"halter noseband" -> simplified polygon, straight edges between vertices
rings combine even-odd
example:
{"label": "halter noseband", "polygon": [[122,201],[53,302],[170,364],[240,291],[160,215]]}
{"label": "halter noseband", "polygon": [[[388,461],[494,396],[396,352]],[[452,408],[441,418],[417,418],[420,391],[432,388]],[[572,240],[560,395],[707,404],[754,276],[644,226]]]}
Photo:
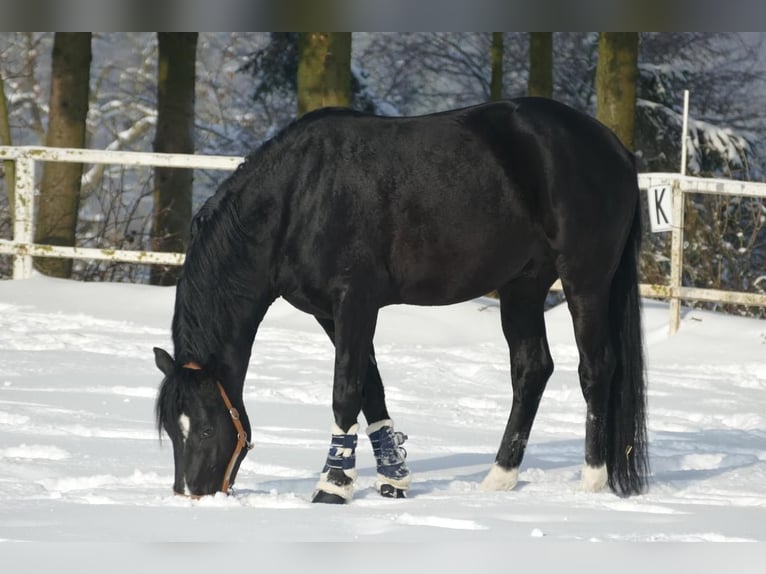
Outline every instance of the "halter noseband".
{"label": "halter noseband", "polygon": [[[239,412],[232,404],[221,383],[217,381],[216,383],[221,396],[237,433],[237,444],[224,473],[221,489],[226,495],[232,483],[230,482],[234,467],[239,456],[245,447],[250,450],[254,447],[253,443],[247,440],[247,434],[241,422]],[[194,370],[202,370],[202,368],[197,362],[190,362],[183,365],[183,368]]]}

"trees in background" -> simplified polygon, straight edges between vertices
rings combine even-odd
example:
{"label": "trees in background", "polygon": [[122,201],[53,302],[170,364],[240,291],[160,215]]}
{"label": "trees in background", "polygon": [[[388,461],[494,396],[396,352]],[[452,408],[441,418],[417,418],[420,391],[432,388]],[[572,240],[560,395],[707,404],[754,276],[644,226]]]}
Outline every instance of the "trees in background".
{"label": "trees in background", "polygon": [[626,147],[634,151],[634,135],[636,96],[636,88],[638,73],[638,32],[602,32],[599,37],[598,60],[596,72],[596,117],[615,132]]}
{"label": "trees in background", "polygon": [[[749,43],[740,35],[694,33],[642,34],[638,106],[636,112],[636,140],[639,151],[639,166],[642,171],[678,171],[680,162],[681,106],[683,89],[691,91],[689,130],[688,172],[694,174],[741,179],[762,179],[764,165],[760,158],[764,157],[762,99],[766,91],[766,80],[757,69],[759,42]],[[686,285],[744,291],[766,290],[764,282],[756,283],[766,265],[766,201],[750,198],[737,198],[711,195],[685,194],[685,242],[683,280]],[[642,258],[642,269],[646,281],[663,282],[667,276],[670,237],[665,234],[652,234],[648,239]],[[766,316],[766,310],[721,305],[728,310]]]}
{"label": "trees in background", "polygon": [[297,94],[299,116],[320,107],[337,106],[349,107],[351,100],[351,32],[300,32],[298,40]]}
{"label": "trees in background", "polygon": [[[51,147],[86,147],[86,117],[88,110],[91,55],[91,33],[55,33],[52,57],[48,126],[45,144]],[[45,162],[40,188],[35,235],[35,242],[46,244],[74,246],[80,200],[80,188],[83,164],[51,162]],[[71,277],[72,261],[67,259],[35,258],[35,265],[38,270],[47,275],[66,278]]]}
{"label": "trees in background", "polygon": [[[5,82],[2,71],[0,69],[0,145],[8,146],[12,145],[12,141],[10,120],[10,116],[5,93]],[[2,175],[5,182],[7,199],[9,208],[10,221],[14,222],[15,196],[15,167],[13,161],[5,161],[2,166],[3,170]]]}
{"label": "trees in background", "polygon": [[[158,33],[157,116],[153,150],[160,153],[194,153],[194,143],[196,56],[198,33]],[[192,212],[192,196],[193,170],[156,167],[154,171],[153,214],[152,234],[154,251],[175,252],[185,252],[188,245]],[[151,284],[174,285],[180,271],[179,267],[154,265],[151,269]]]}
{"label": "trees in background", "polygon": [[[401,115],[412,115],[432,112],[474,104],[492,99],[492,46],[494,33],[383,33],[354,35],[354,67],[362,71],[377,100],[382,100]],[[502,57],[502,97],[512,97],[526,94],[528,69],[526,64],[528,49],[527,33],[502,33],[503,44]]]}
{"label": "trees in background", "polygon": [[[720,33],[641,33],[638,51],[638,70],[633,144],[641,171],[676,171],[679,166],[682,89],[691,88],[689,172],[755,180],[764,177],[766,130],[766,77],[756,68],[759,38]],[[196,152],[244,155],[296,117],[299,50],[297,33],[200,34],[198,39],[194,145]],[[428,113],[490,100],[500,71],[497,58],[493,67],[492,48],[500,33],[356,33],[351,36],[350,106],[393,116]],[[91,65],[91,103],[87,118],[87,144],[95,148],[150,150],[157,120],[157,36],[145,33],[93,34],[94,59]],[[82,178],[77,243],[92,247],[151,248],[154,186],[151,169],[87,166]],[[688,283],[707,286],[709,281],[753,283],[751,270],[765,263],[751,254],[765,253],[762,203],[752,201],[714,205],[693,197],[686,209],[698,229],[711,231],[706,237],[687,231],[690,242],[687,260],[695,262],[685,270]],[[44,144],[49,112],[46,99],[54,35],[47,33],[12,33],[0,35],[0,73],[5,81],[10,131],[14,144]],[[552,96],[590,114],[597,115],[598,33],[552,33]],[[502,32],[502,94],[508,98],[527,94],[535,82],[533,37],[526,33]],[[148,281],[150,267],[77,261],[72,276],[90,279]],[[662,282],[667,272],[665,244],[658,234],[646,243],[644,273],[647,280]],[[197,170],[193,181],[192,210],[211,194],[227,172]],[[9,237],[10,212],[6,188],[0,194],[0,235]],[[8,269],[7,258],[0,257],[0,273]]]}
{"label": "trees in background", "polygon": [[643,171],[677,171],[680,161],[680,133],[683,89],[690,90],[690,133],[693,144],[690,148],[689,167],[692,173],[750,179],[763,177],[763,166],[758,164],[758,158],[764,156],[762,145],[764,124],[763,101],[766,90],[766,78],[758,67],[760,42],[749,44],[740,35],[700,33],[643,33],[641,37],[638,89],[638,106],[636,112],[637,142],[642,152],[640,159]]}
{"label": "trees in background", "polygon": [[253,103],[258,107],[260,114],[269,126],[277,126],[284,122],[286,118],[294,116],[297,105],[297,85],[299,54],[299,34],[295,32],[272,32],[264,35],[264,41],[246,56],[244,63],[239,67],[239,71],[247,74],[253,85],[251,89]]}
{"label": "trees in background", "polygon": [[[151,151],[157,118],[157,75],[158,41],[155,33],[94,33],[92,39],[94,57],[91,64],[90,105],[87,117],[87,145],[97,149]],[[195,148],[200,153],[244,154],[269,133],[261,115],[253,110],[251,95],[252,81],[237,71],[246,57],[262,39],[261,35],[231,33],[205,35],[200,40],[202,58],[197,57],[200,72],[205,81],[198,84],[200,102],[195,113]],[[152,249],[153,189],[153,172],[150,168],[86,164],[82,177],[77,235],[77,244],[84,247],[130,249]],[[0,35],[0,68],[4,78],[14,145],[44,145],[48,120],[47,94],[50,89],[50,70],[54,35],[50,33],[10,33]],[[71,276],[75,279],[144,282],[149,281],[151,267],[94,260],[75,260]],[[228,173],[219,170],[196,170],[194,179],[193,204],[198,206]],[[0,237],[10,238],[11,231],[6,178],[0,178]],[[9,276],[11,261],[10,257],[0,257],[0,276]]]}
{"label": "trees in background", "polygon": [[529,67],[528,96],[538,96],[551,98],[553,94],[553,34],[550,32],[531,32],[529,35]]}
{"label": "trees in background", "polygon": [[496,101],[503,98],[503,67],[504,41],[502,32],[492,32],[491,59],[490,99]]}

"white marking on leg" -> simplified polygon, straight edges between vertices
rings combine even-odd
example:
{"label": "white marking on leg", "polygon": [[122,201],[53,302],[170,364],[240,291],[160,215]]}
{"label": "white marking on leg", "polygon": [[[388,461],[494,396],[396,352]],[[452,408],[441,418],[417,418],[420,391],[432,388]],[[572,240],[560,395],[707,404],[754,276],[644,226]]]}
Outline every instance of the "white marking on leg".
{"label": "white marking on leg", "polygon": [[590,466],[587,463],[583,465],[582,472],[581,486],[583,490],[591,492],[598,492],[604,489],[607,483],[608,476],[605,464],[597,467]]}
{"label": "white marking on leg", "polygon": [[480,489],[488,491],[499,491],[510,490],[515,487],[518,481],[519,471],[518,467],[509,469],[505,469],[496,463],[494,463],[489,472],[480,485]]}

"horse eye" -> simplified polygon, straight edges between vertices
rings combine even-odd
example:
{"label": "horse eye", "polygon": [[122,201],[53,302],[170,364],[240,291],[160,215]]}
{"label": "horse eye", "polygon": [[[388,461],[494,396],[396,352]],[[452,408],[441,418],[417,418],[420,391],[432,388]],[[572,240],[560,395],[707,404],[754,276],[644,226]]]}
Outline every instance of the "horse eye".
{"label": "horse eye", "polygon": [[200,432],[200,437],[204,439],[206,438],[210,438],[214,434],[214,430],[212,427],[208,427],[204,429]]}

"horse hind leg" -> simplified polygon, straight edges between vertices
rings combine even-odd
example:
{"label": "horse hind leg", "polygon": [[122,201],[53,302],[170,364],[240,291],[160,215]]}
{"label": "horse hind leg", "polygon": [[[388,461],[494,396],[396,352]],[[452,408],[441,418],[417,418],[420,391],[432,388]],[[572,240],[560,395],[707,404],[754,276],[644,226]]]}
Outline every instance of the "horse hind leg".
{"label": "horse hind leg", "polygon": [[607,423],[610,389],[616,365],[615,355],[611,340],[608,312],[609,290],[608,286],[579,291],[572,287],[571,283],[562,280],[567,297],[567,302],[573,321],[576,342],[579,354],[579,363],[578,372],[581,388],[587,407],[585,437],[585,457],[580,484],[584,490],[595,492],[605,489],[608,479],[606,463],[607,447]]}
{"label": "horse hind leg", "polygon": [[[581,485],[588,491],[602,490],[607,484],[617,495],[628,496],[641,493],[646,489],[649,470],[646,431],[646,384],[644,368],[640,302],[638,283],[638,252],[641,235],[640,210],[636,210],[627,241],[620,253],[591,254],[587,261],[578,256],[569,261],[558,260],[567,301],[573,320],[576,341],[580,357],[579,374],[582,391],[587,405],[585,456]],[[616,259],[617,264],[613,274],[606,271]]]}
{"label": "horse hind leg", "polygon": [[519,470],[531,430],[545,386],[553,371],[553,364],[547,341],[544,319],[544,301],[556,274],[550,269],[546,269],[533,277],[525,277],[515,280],[499,291],[501,306],[502,329],[510,350],[511,378],[513,393],[512,407],[503,437],[493,465],[480,486],[485,490],[511,490],[518,481]]}

